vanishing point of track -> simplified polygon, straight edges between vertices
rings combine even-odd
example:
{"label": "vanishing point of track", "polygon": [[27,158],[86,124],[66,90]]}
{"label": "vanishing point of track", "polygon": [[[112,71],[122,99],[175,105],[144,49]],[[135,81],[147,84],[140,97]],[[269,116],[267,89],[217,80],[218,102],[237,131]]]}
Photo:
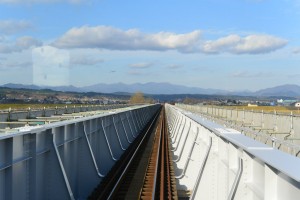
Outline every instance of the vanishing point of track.
{"label": "vanishing point of track", "polygon": [[135,141],[126,151],[90,196],[89,199],[95,199],[99,200],[110,199],[162,199],[178,199],[172,161],[172,156],[170,150],[170,145],[164,106],[160,110],[147,125]]}

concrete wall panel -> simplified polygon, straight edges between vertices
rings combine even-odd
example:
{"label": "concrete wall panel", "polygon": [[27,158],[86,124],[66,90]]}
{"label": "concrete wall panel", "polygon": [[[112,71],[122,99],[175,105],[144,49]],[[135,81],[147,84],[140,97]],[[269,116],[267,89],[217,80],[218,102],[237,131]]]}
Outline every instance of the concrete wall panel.
{"label": "concrete wall panel", "polygon": [[[0,133],[0,199],[86,199],[91,192],[101,181],[124,152],[130,145],[129,140],[131,143],[154,114],[158,111],[159,105],[152,105],[150,106],[141,106],[123,111],[109,113],[69,120],[41,126],[31,127],[27,130],[5,133]],[[78,108],[59,109],[47,112],[45,116],[53,114],[79,112]],[[16,113],[10,113],[10,117],[15,120],[27,117],[28,112],[20,112]],[[44,115],[42,111],[30,112],[30,117],[35,116]],[[0,115],[4,120],[7,113]],[[91,111],[97,108],[92,106]]]}
{"label": "concrete wall panel", "polygon": [[[178,107],[167,105],[166,108],[171,140],[175,144],[175,135],[181,132],[180,123],[181,118],[185,121],[191,122],[193,127],[189,133],[189,137],[192,139],[196,129],[197,136],[193,148],[191,140],[187,140],[187,144],[184,148],[182,160],[189,160],[187,166],[179,162],[174,162],[174,169],[176,177],[177,187],[180,195],[184,189],[184,193],[191,193],[190,199],[210,199],[214,200],[237,199],[249,200],[264,199],[270,200],[279,199],[297,199],[300,194],[300,173],[298,169],[300,165],[300,160],[296,157],[260,142],[253,139],[242,134],[238,131],[227,127],[222,124],[217,123],[203,115],[200,115],[194,112],[212,110],[211,114],[216,114],[221,117],[225,116],[225,110],[222,115],[222,110],[213,110],[208,107],[204,108],[186,107]],[[244,114],[244,111],[229,110],[227,114],[232,112],[239,119],[243,119],[243,117],[252,116],[272,122],[266,123],[266,127],[272,126],[274,117],[270,114],[256,113]],[[189,123],[187,123],[183,129],[187,129]],[[183,172],[184,176],[177,176]],[[283,119],[290,116],[283,116]],[[258,120],[256,123],[262,122]],[[175,156],[177,152],[173,152]]]}

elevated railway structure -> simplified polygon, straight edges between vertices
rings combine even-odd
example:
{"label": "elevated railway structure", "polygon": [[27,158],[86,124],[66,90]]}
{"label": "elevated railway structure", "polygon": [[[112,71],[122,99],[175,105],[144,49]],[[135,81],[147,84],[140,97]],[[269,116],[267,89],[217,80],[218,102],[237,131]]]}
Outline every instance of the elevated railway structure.
{"label": "elevated railway structure", "polygon": [[[46,116],[34,116],[14,119],[10,121],[4,120],[2,124],[6,126],[0,132],[0,199],[141,199],[239,199],[297,199],[300,195],[300,161],[298,157],[284,152],[276,145],[270,145],[243,134],[238,127],[234,129],[216,118],[212,118],[190,107],[180,105],[174,106],[157,104],[133,106],[104,111],[99,109],[65,113],[50,114]],[[4,122],[19,122],[14,124]],[[26,122],[25,126],[20,122]]]}
{"label": "elevated railway structure", "polygon": [[36,125],[40,125],[52,123],[54,122],[66,120],[74,118],[83,117],[108,112],[112,112],[116,109],[125,108],[129,106],[125,104],[114,104],[112,105],[70,105],[50,107],[38,108],[33,108],[29,107],[25,109],[10,109],[0,110],[0,131],[4,132],[17,127],[22,127],[27,125],[31,126]]}
{"label": "elevated railway structure", "polygon": [[300,115],[295,115],[292,111],[289,113],[285,113],[269,112],[249,110],[233,108],[231,109],[222,107],[210,106],[187,105],[181,104],[176,105],[185,110],[191,111],[218,123],[231,128],[238,130],[245,135],[268,145],[298,157],[300,157]]}

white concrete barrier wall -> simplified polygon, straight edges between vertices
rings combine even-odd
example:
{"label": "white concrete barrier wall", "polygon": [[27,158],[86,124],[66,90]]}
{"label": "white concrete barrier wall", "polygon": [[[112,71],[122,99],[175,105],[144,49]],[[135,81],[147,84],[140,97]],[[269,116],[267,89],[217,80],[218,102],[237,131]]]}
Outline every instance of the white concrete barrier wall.
{"label": "white concrete barrier wall", "polygon": [[0,199],[11,200],[17,200],[28,199],[32,200],[49,199],[86,199],[93,190],[135,139],[140,134],[142,129],[159,108],[159,104],[150,106],[143,106],[125,111],[107,114],[98,115],[60,122],[43,126],[37,128],[25,127],[18,133],[0,134]]}
{"label": "white concrete barrier wall", "polygon": [[216,120],[221,120],[234,127],[243,129],[243,133],[248,136],[254,138],[259,141],[270,145],[276,147],[281,150],[289,153],[296,156],[300,157],[300,116],[292,113],[291,114],[275,113],[267,113],[255,111],[238,110],[234,108],[232,109],[210,106],[187,105],[183,104],[176,104],[180,108],[204,115],[210,116]]}
{"label": "white concrete barrier wall", "polygon": [[190,191],[191,195],[191,199],[217,200],[230,199],[249,200],[264,199],[269,200],[294,199],[298,199],[300,195],[300,159],[254,140],[246,136],[235,130],[224,127],[196,114],[175,107],[167,104],[166,109],[172,146],[174,166],[178,190]]}

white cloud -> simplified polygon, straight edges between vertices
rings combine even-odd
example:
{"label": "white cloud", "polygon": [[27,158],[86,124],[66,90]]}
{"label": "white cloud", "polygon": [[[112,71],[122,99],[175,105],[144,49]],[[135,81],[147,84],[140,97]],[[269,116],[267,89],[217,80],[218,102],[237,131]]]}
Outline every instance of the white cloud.
{"label": "white cloud", "polygon": [[288,74],[287,77],[290,78],[295,78],[299,79],[300,78],[300,74],[298,73],[294,73],[296,74]]}
{"label": "white cloud", "polygon": [[95,58],[87,56],[80,56],[76,55],[78,56],[71,56],[70,63],[74,65],[94,65],[104,62],[104,60],[99,58]]}
{"label": "white cloud", "polygon": [[229,35],[229,36],[218,39],[214,41],[206,41],[203,47],[203,52],[208,53],[222,53],[227,52],[235,54],[255,54],[268,53],[274,51],[283,47],[288,43],[288,41],[284,39],[269,35],[251,35],[244,37],[244,38],[237,35]]}
{"label": "white cloud", "polygon": [[8,62],[4,63],[0,63],[0,67],[1,69],[16,68],[20,68],[20,69],[32,66],[32,62],[30,61],[26,61],[22,62],[16,62],[10,63]]}
{"label": "white cloud", "polygon": [[270,35],[255,35],[255,34],[242,37],[238,35],[230,35],[214,40],[206,41],[201,38],[201,31],[197,30],[183,34],[179,34],[167,32],[160,32],[152,34],[144,33],[136,29],[123,30],[107,26],[98,26],[94,27],[84,26],[77,28],[72,28],[54,42],[52,45],[59,48],[89,48],[115,50],[144,50],[159,51],[176,50],[183,53],[194,53],[198,52],[207,54],[216,53],[248,54],[255,54],[268,53],[284,47],[288,42],[287,40]]}
{"label": "white cloud", "polygon": [[0,34],[10,35],[13,34],[28,30],[32,29],[33,27],[31,23],[27,21],[23,20],[19,21],[11,20],[0,20]]}
{"label": "white cloud", "polygon": [[70,56],[69,51],[55,48],[50,46],[43,46],[41,47],[37,47],[32,50],[33,72],[33,84],[40,85],[58,86],[63,85],[68,85],[69,83],[70,71],[69,67],[70,61]]}
{"label": "white cloud", "polygon": [[21,49],[27,49],[34,46],[41,46],[42,44],[42,42],[32,37],[28,36],[24,36],[19,38],[16,40],[16,46],[20,48]]}
{"label": "white cloud", "polygon": [[85,0],[0,0],[0,4],[35,4],[46,3],[50,3],[65,2],[73,4],[77,4],[82,2]]}
{"label": "white cloud", "polygon": [[200,31],[194,31],[190,33],[184,34],[176,34],[168,32],[161,32],[154,34],[149,34],[143,33],[136,29],[130,29],[125,31],[111,27],[105,26],[101,26],[93,27],[83,26],[83,27],[71,29],[53,43],[54,46],[62,48],[96,48],[114,50],[151,50],[155,51],[176,50],[180,51],[185,52],[193,51],[196,43],[200,40]]}
{"label": "white cloud", "polygon": [[274,75],[273,73],[269,72],[256,72],[242,71],[238,71],[234,73],[231,76],[231,77],[236,78],[266,78],[273,77]]}
{"label": "white cloud", "polygon": [[154,63],[148,63],[144,62],[146,63],[136,63],[129,65],[131,68],[142,69],[151,67],[153,64]]}
{"label": "white cloud", "polygon": [[235,47],[235,51],[238,53],[247,53],[254,54],[265,53],[270,52],[276,50],[285,46],[288,42],[287,40],[268,35],[251,35],[242,39],[242,41]]}
{"label": "white cloud", "polygon": [[171,64],[173,65],[168,65],[167,68],[173,70],[178,69],[184,67],[181,65]]}
{"label": "white cloud", "polygon": [[30,48],[33,47],[41,46],[42,44],[42,42],[36,39],[29,36],[24,36],[19,38],[14,42],[16,43],[9,43],[5,42],[0,43],[0,53],[4,54],[16,52],[20,52],[22,51]]}
{"label": "white cloud", "polygon": [[137,76],[144,75],[144,73],[140,71],[134,70],[132,70],[128,72],[129,75],[133,75]]}
{"label": "white cloud", "polygon": [[292,50],[292,53],[296,54],[300,54],[300,47],[298,48],[296,48]]}
{"label": "white cloud", "polygon": [[206,41],[203,46],[203,52],[208,53],[218,53],[222,51],[227,51],[231,49],[231,48],[239,43],[241,38],[237,35],[229,35],[229,36],[218,39],[214,41]]}

